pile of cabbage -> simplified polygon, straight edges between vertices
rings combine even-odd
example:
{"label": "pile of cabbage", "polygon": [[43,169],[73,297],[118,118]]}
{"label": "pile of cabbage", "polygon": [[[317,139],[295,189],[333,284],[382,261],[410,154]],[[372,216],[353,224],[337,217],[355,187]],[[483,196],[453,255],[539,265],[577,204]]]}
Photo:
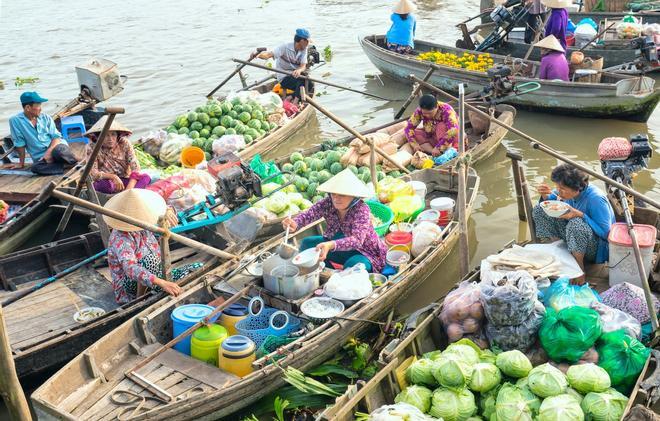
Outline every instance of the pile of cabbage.
{"label": "pile of cabbage", "polygon": [[289,185],[283,188],[280,184],[274,183],[267,183],[262,186],[262,191],[264,196],[271,195],[255,203],[255,207],[263,209],[268,212],[267,219],[274,219],[298,214],[301,210],[305,210],[312,206],[312,202],[304,197],[302,194],[297,192],[294,185]]}
{"label": "pile of cabbage", "polygon": [[628,398],[613,388],[607,371],[595,364],[589,363],[570,366],[566,374],[547,362],[534,367],[525,354],[517,349],[496,354],[490,350],[482,350],[467,338],[449,345],[444,351],[433,351],[414,360],[406,370],[406,381],[410,384],[396,396],[395,403],[411,405],[426,415],[447,421],[480,420],[498,421],[519,420],[558,421],[578,421],[587,419],[598,421],[618,420],[623,414]]}

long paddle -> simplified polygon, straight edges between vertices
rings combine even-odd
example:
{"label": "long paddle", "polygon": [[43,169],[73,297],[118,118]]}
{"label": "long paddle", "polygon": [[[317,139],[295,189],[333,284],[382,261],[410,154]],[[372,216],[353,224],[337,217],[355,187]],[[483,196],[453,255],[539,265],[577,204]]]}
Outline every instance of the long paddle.
{"label": "long paddle", "polygon": [[[313,82],[330,86],[361,94],[378,99],[387,101],[391,101],[391,99],[382,97],[377,95],[355,89],[340,85],[330,82],[314,78],[304,75],[300,75],[299,78],[305,79]],[[292,76],[291,72],[286,71],[274,68],[270,68],[262,65],[238,59],[233,59],[234,62],[240,63],[246,65],[252,66],[257,68],[282,74]]]}
{"label": "long paddle", "polygon": [[[210,92],[205,96],[210,100],[214,94],[231,79],[244,68],[247,64],[241,64],[235,68],[235,70],[230,73],[227,77]],[[266,48],[260,47],[256,49],[257,53],[266,51]],[[248,60],[248,62],[252,61],[257,56],[251,56]]]}

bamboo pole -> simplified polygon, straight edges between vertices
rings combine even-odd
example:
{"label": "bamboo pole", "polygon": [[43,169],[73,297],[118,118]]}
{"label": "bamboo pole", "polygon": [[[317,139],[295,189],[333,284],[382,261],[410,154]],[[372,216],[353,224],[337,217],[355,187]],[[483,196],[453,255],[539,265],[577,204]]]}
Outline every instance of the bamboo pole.
{"label": "bamboo pole", "polygon": [[[163,235],[160,239],[160,245],[162,264],[163,278],[167,281],[171,281],[171,258],[170,253],[169,238],[167,235]],[[164,215],[161,219],[161,227],[166,230],[170,229],[169,223]]]}
{"label": "bamboo pole", "polygon": [[374,188],[374,191],[377,195],[378,191],[377,185],[378,185],[376,166],[376,156],[375,145],[371,143],[370,148],[370,167],[371,181]]}
{"label": "bamboo pole", "polygon": [[[464,160],[458,164],[458,200],[459,222],[459,259],[460,263],[461,277],[466,276],[469,271],[469,255],[468,232],[466,209],[466,188],[467,162]],[[464,84],[459,84],[459,150],[458,152],[460,157],[464,157],[465,151],[464,125],[465,121],[465,103]]]}
{"label": "bamboo pole", "polygon": [[151,224],[132,218],[120,213],[92,203],[61,191],[55,190],[55,183],[51,182],[42,194],[49,194],[57,198],[91,210],[118,220],[131,224],[160,235],[169,235],[174,240],[180,243],[200,251],[225,259],[238,259],[238,256],[218,249],[164,229],[156,225]]}
{"label": "bamboo pole", "polygon": [[[78,181],[73,195],[77,197],[79,196],[87,180],[105,139],[109,131],[116,114],[124,114],[124,108],[118,107],[107,107],[105,113],[108,117],[90,156],[88,158],[82,173]],[[67,226],[73,211],[73,205],[71,202],[67,207],[57,227],[53,236],[53,240],[56,240],[60,238]]]}
{"label": "bamboo pole", "polygon": [[[413,90],[412,92],[395,116],[395,120],[396,119],[400,118],[404,113],[406,109],[412,102],[416,96],[421,90],[422,86],[418,84]],[[427,72],[424,76],[422,80],[426,82],[429,80],[432,74],[436,70],[433,68],[429,68]]]}
{"label": "bamboo pole", "polygon": [[522,193],[525,205],[525,210],[527,222],[530,230],[530,237],[533,242],[538,242],[538,239],[536,233],[535,223],[533,217],[533,207],[524,170],[521,165],[518,169],[520,174],[521,186]]}
{"label": "bamboo pole", "polygon": [[32,418],[27,400],[17,376],[11,350],[11,344],[8,335],[2,307],[0,304],[0,393],[8,409],[10,420],[27,421],[32,420]]}
{"label": "bamboo pole", "polygon": [[519,220],[525,222],[527,221],[525,210],[525,204],[522,192],[522,188],[521,173],[519,169],[519,163],[518,163],[520,155],[514,154],[508,150],[506,156],[511,159],[511,164],[513,175],[514,186],[516,195],[518,211]]}
{"label": "bamboo pole", "polygon": [[[660,210],[660,202],[652,199],[623,184],[618,182],[599,173],[575,161],[568,158],[534,138],[515,128],[502,122],[477,108],[469,104],[465,104],[467,108],[514,133],[518,135],[529,142],[534,149],[537,149],[563,162],[568,163],[576,168],[629,194],[649,204]],[[421,84],[428,89],[443,95],[456,101],[455,97],[443,90],[423,81],[415,76],[411,76],[411,79]]]}
{"label": "bamboo pole", "polygon": [[393,159],[381,148],[373,144],[371,140],[367,139],[354,129],[349,126],[335,115],[316,102],[315,100],[308,96],[305,96],[305,101],[312,105],[341,127],[348,131],[350,134],[359,139],[366,144],[374,147],[375,151],[381,155],[385,159],[393,164],[404,173],[409,174],[412,172]]}

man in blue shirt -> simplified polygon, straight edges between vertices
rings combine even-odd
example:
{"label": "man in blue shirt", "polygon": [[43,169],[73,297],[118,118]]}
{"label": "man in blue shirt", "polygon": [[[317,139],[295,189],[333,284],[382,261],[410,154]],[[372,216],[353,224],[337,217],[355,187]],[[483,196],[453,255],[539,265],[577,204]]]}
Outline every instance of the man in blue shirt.
{"label": "man in blue shirt", "polygon": [[76,158],[57,129],[53,120],[49,115],[41,112],[41,104],[48,100],[39,96],[38,92],[25,92],[19,97],[24,111],[10,118],[9,122],[12,140],[19,157],[19,163],[9,168],[23,169],[25,164],[25,154],[26,150],[33,160],[31,171],[39,175],[54,175],[63,173],[64,164],[72,165],[78,163]]}

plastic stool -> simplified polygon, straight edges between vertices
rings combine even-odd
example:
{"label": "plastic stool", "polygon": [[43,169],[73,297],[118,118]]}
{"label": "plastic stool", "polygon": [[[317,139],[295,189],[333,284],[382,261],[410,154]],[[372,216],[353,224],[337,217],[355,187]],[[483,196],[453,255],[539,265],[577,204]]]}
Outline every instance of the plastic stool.
{"label": "plastic stool", "polygon": [[86,132],[83,116],[70,116],[61,118],[61,130],[63,138],[68,142],[72,143],[81,142],[88,144],[90,139],[84,136]]}

